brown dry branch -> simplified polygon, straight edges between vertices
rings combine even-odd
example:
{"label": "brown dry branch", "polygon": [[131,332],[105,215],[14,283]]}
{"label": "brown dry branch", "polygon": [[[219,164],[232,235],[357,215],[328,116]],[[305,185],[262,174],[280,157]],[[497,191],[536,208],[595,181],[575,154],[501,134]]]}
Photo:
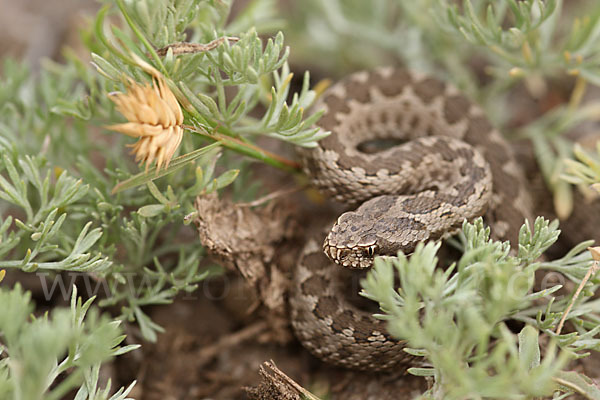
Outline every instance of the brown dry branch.
{"label": "brown dry branch", "polygon": [[254,200],[250,202],[242,203],[235,204],[239,207],[254,207],[259,206],[269,201],[295,193],[306,189],[310,185],[305,185],[303,186],[295,186],[291,188],[278,190],[270,193],[264,196]]}
{"label": "brown dry branch", "polygon": [[588,247],[594,261],[592,265],[589,269],[579,285],[569,304],[567,308],[563,313],[562,317],[557,327],[556,332],[558,336],[561,332],[565,321],[570,311],[574,305],[585,285],[589,280],[593,276],[600,270],[600,247]]}
{"label": "brown dry branch", "polygon": [[308,391],[276,367],[274,362],[271,360],[263,363],[259,369],[259,373],[262,381],[258,387],[246,388],[246,391],[250,399],[255,400],[319,400],[319,398]]}
{"label": "brown dry branch", "polygon": [[236,42],[240,39],[236,37],[225,36],[216,39],[208,43],[204,44],[183,42],[179,42],[168,45],[157,50],[156,52],[160,57],[164,57],[170,48],[174,55],[188,54],[192,54],[209,51],[214,49],[226,41],[231,42]]}
{"label": "brown dry branch", "polygon": [[238,331],[226,336],[222,337],[215,343],[200,350],[198,354],[198,363],[201,365],[208,362],[215,357],[221,352],[226,349],[237,345],[253,338],[255,338],[262,333],[268,328],[268,324],[266,320],[261,320]]}

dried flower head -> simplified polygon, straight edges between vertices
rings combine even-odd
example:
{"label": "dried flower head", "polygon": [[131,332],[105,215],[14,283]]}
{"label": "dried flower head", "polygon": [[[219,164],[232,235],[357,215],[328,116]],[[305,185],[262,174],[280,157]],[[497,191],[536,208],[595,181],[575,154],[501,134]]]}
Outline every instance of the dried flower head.
{"label": "dried flower head", "polygon": [[129,122],[107,126],[107,128],[139,139],[132,147],[138,161],[146,162],[146,170],[155,159],[158,172],[162,165],[168,166],[176,150],[181,142],[183,134],[183,113],[173,93],[169,88],[160,73],[148,64],[144,62],[143,68],[153,76],[152,86],[148,83],[142,86],[129,78],[126,84],[128,89],[125,93],[117,92],[109,95],[119,111]]}

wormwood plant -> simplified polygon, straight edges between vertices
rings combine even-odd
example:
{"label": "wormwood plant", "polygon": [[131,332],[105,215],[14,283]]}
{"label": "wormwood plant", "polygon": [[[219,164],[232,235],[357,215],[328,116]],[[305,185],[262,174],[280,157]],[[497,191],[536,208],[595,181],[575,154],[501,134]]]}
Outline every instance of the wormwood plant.
{"label": "wormwood plant", "polygon": [[[123,340],[118,327],[121,321],[138,324],[143,338],[152,342],[162,330],[142,309],[146,306],[170,303],[177,292],[192,292],[202,280],[222,271],[204,260],[204,252],[193,232],[181,224],[194,218],[193,198],[232,185],[233,196],[240,199],[255,196],[257,185],[248,181],[250,158],[292,171],[297,164],[262,149],[252,142],[261,134],[302,146],[310,146],[326,134],[311,126],[321,114],[305,117],[304,110],[315,99],[306,73],[300,93],[290,94],[291,75],[286,62],[289,52],[274,14],[274,1],[254,1],[230,19],[231,2],[206,0],[165,0],[107,1],[82,37],[91,54],[92,66],[67,49],[67,64],[61,65],[47,61],[37,77],[32,76],[26,66],[11,60],[3,61],[0,94],[0,269],[10,274],[16,269],[38,275],[45,298],[71,298],[71,310],[56,310],[41,319],[28,316],[34,310],[28,294],[18,287],[11,289],[1,286],[0,334],[1,364],[0,397],[20,399],[56,398],[79,386],[77,399],[101,399],[110,397],[110,384],[100,391],[97,376],[101,362],[135,347],[116,347]],[[175,119],[177,132],[185,131],[174,150],[181,156],[141,172],[123,150],[129,141],[105,127],[128,124],[114,109],[112,92],[127,93],[137,86],[155,90],[161,84],[161,96],[172,94],[184,113]],[[148,131],[142,120],[156,113],[170,120],[165,109],[118,108],[127,117],[141,118],[133,128],[145,135]],[[98,307],[117,306],[122,312],[111,320],[98,317],[98,310],[90,302],[98,294]],[[150,140],[143,153],[147,166],[159,156],[149,151],[164,145]],[[227,148],[250,157],[241,160],[222,150]],[[132,387],[115,393],[110,399],[124,398]],[[74,289],[76,283],[86,300],[83,306]],[[36,363],[36,367],[22,369],[23,363]],[[59,375],[63,380],[55,387],[54,382]],[[216,166],[219,159],[226,168]]]}
{"label": "wormwood plant", "polygon": [[[48,399],[60,399],[74,389],[78,388],[76,399],[99,399],[124,400],[136,382],[125,388],[121,388],[111,396],[111,383],[110,378],[104,388],[99,387],[98,382],[100,367],[103,361],[135,349],[138,345],[119,346],[125,337],[119,327],[121,321],[109,319],[106,315],[100,316],[97,308],[90,308],[94,297],[83,303],[75,288],[72,293],[70,308],[56,308],[39,318],[30,318],[34,309],[29,292],[24,292],[20,285],[16,284],[11,290],[0,290],[0,303],[3,309],[0,315],[0,331],[2,335],[1,355],[6,352],[8,356],[0,360],[0,392],[2,398],[31,399],[43,398]],[[70,371],[68,377],[57,383],[57,378],[66,371]]]}
{"label": "wormwood plant", "polygon": [[[577,300],[577,305],[565,318],[573,324],[574,332],[558,334],[557,329],[571,296],[555,296],[562,284],[534,291],[535,272],[540,269],[562,273],[575,283],[580,283],[590,267],[591,256],[581,252],[590,242],[580,244],[559,260],[548,262],[535,262],[537,258],[555,242],[560,232],[556,222],[551,223],[539,217],[531,230],[527,223],[520,230],[518,256],[510,256],[510,243],[490,240],[490,232],[479,219],[472,223],[464,223],[460,246],[463,253],[460,259],[445,270],[436,267],[439,243],[420,244],[410,258],[401,254],[396,258],[377,258],[373,269],[363,283],[363,294],[379,303],[391,335],[408,341],[409,353],[423,358],[427,367],[408,369],[411,374],[433,378],[432,387],[421,397],[434,399],[493,398],[530,398],[564,393],[560,398],[576,393],[592,399],[600,399],[600,390],[584,376],[564,370],[569,360],[588,356],[590,351],[597,351],[600,345],[600,311],[598,300],[592,297],[599,284],[588,284],[584,295]],[[509,319],[521,326],[519,335],[514,335],[506,324]],[[400,289],[395,289],[394,275],[400,278]],[[545,346],[540,346],[540,333],[544,336]]]}
{"label": "wormwood plant", "polygon": [[565,160],[566,167],[562,178],[571,183],[579,185],[584,188],[590,185],[596,192],[600,192],[600,143],[597,143],[595,155],[590,154],[579,145],[575,144],[573,151],[576,160],[569,159]]}

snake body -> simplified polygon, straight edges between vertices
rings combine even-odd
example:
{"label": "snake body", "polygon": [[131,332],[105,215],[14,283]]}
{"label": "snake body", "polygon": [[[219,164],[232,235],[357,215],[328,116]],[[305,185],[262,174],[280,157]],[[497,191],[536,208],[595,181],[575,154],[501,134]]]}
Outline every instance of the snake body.
{"label": "snake body", "polygon": [[[315,106],[326,110],[318,125],[331,133],[314,148],[300,150],[300,158],[314,185],[332,198],[357,208],[341,215],[324,239],[310,239],[304,248],[294,278],[294,290],[290,299],[292,324],[297,337],[308,350],[325,361],[345,367],[366,370],[386,370],[407,362],[411,358],[402,350],[404,343],[388,336],[384,324],[346,298],[349,272],[338,265],[353,269],[369,269],[376,255],[396,255],[398,251],[411,253],[418,242],[443,238],[457,231],[464,220],[483,215],[496,238],[517,240],[519,227],[531,213],[531,201],[525,188],[523,175],[503,137],[491,124],[482,111],[455,88],[437,79],[393,68],[385,68],[372,71],[354,73],[328,89]],[[363,143],[377,139],[392,139],[401,143],[376,153],[361,151]]]}

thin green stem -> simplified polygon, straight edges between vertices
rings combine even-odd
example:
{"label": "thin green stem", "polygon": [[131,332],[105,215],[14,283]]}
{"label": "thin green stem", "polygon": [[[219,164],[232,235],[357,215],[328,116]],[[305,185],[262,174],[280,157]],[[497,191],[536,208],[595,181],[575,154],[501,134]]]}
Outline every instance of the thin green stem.
{"label": "thin green stem", "polygon": [[123,16],[130,27],[134,33],[138,38],[144,45],[160,69],[163,74],[167,77],[170,77],[160,58],[151,44],[142,33],[134,22],[128,14],[122,0],[117,0],[117,4]]}
{"label": "thin green stem", "polygon": [[46,395],[46,399],[51,400],[56,400],[64,398],[66,395],[82,381],[83,377],[82,371],[79,368],[66,377],[59,385]]}
{"label": "thin green stem", "polygon": [[201,136],[217,142],[227,148],[239,153],[259,160],[269,165],[288,171],[296,173],[301,169],[300,163],[287,159],[256,146],[255,145],[227,135],[222,134],[218,132],[208,133],[193,126],[187,125],[182,125],[184,128]]}
{"label": "thin green stem", "polygon": [[107,5],[99,11],[94,25],[94,29],[96,36],[102,43],[106,47],[108,51],[124,62],[130,65],[136,65],[136,63],[129,57],[126,54],[122,53],[115,47],[110,43],[104,34],[103,29],[103,24],[106,14],[110,7]]}

